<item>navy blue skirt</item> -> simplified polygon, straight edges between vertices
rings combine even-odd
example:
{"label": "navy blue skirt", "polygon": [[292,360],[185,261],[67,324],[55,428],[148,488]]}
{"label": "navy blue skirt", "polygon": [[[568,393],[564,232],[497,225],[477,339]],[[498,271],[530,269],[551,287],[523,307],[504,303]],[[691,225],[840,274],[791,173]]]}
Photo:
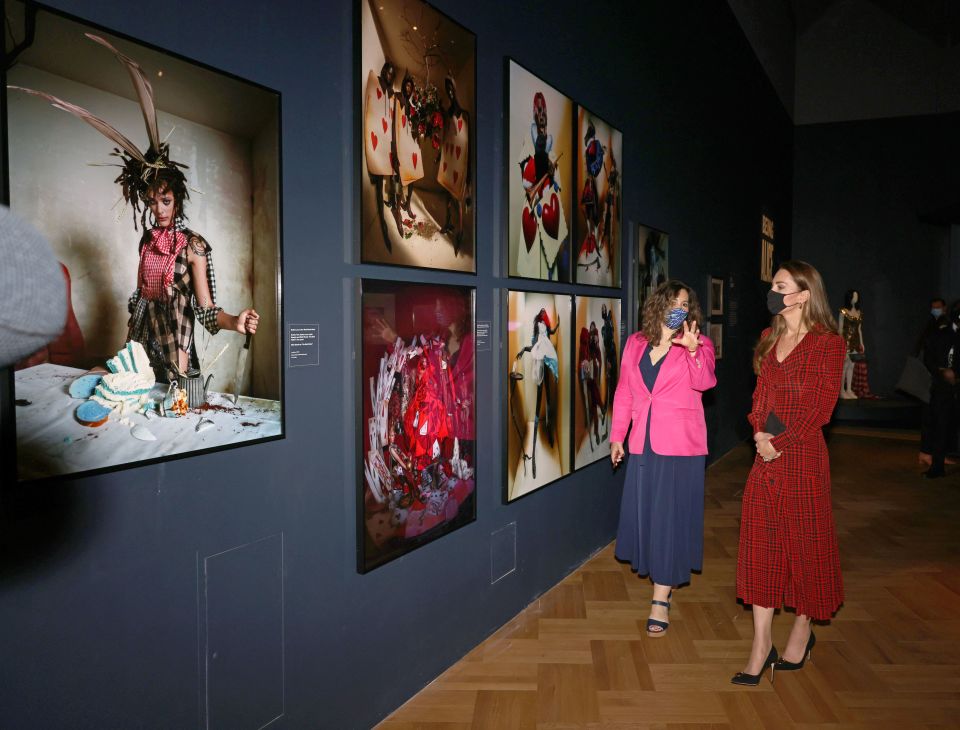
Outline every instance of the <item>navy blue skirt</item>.
{"label": "navy blue skirt", "polygon": [[629,456],[627,465],[615,551],[617,559],[629,563],[639,575],[649,576],[656,584],[676,586],[689,583],[691,571],[702,570],[703,539],[705,456],[664,456],[653,453],[647,436],[646,453]]}

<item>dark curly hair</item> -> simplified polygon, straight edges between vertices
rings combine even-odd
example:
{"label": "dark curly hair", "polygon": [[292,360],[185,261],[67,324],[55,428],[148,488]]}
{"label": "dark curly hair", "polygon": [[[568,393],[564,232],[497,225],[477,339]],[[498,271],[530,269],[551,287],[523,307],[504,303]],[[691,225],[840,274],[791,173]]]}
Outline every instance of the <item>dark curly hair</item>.
{"label": "dark curly hair", "polygon": [[687,291],[689,298],[689,307],[687,321],[692,322],[702,323],[702,316],[697,295],[692,288],[679,280],[668,280],[658,286],[654,292],[645,302],[642,312],[642,325],[641,330],[652,347],[660,344],[662,329],[668,312],[673,306],[674,301],[681,291]]}

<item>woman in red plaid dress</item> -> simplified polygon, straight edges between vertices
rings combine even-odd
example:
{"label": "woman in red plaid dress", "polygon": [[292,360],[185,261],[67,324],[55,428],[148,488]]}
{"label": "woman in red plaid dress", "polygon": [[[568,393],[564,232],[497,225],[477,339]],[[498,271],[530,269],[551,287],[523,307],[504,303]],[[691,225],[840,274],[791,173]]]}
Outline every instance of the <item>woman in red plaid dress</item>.
{"label": "woman in red plaid dress", "polygon": [[[734,677],[734,684],[755,684],[766,665],[775,663],[778,669],[799,669],[814,643],[810,620],[828,620],[843,601],[843,589],[832,509],[828,453],[821,428],[830,420],[840,392],[846,344],[837,332],[820,274],[808,263],[793,261],[784,263],[775,276],[767,302],[774,319],[762,335],[753,358],[758,377],[749,419],[754,429],[757,455],[744,492],[737,570],[737,596],[753,608],[754,637],[751,655],[745,670]],[[773,649],[771,631],[774,610],[782,605],[795,607],[797,615],[782,657]]]}

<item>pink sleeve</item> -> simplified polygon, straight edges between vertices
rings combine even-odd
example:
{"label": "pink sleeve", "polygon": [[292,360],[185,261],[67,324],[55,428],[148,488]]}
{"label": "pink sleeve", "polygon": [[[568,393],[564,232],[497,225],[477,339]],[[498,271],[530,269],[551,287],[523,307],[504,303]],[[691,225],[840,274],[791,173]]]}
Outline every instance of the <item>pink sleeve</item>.
{"label": "pink sleeve", "polygon": [[715,347],[709,338],[702,336],[701,345],[695,354],[686,353],[685,355],[692,389],[702,392],[715,386],[717,382],[715,374]]}
{"label": "pink sleeve", "polygon": [[611,443],[622,443],[625,437],[632,418],[632,410],[633,394],[627,382],[626,372],[623,366],[631,367],[633,351],[636,346],[636,339],[631,336],[627,341],[621,360],[620,375],[614,397],[612,424],[610,438]]}

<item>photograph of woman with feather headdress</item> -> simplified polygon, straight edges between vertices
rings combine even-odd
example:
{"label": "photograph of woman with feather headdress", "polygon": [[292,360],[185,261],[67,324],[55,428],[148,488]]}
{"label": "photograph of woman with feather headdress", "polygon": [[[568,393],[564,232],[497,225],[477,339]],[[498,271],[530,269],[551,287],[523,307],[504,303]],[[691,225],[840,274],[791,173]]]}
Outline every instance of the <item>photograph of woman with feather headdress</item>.
{"label": "photograph of woman with feather headdress", "polygon": [[[50,240],[69,285],[70,347],[52,348],[20,363],[16,375],[17,400],[33,404],[17,409],[19,477],[33,478],[92,470],[281,435],[282,431],[279,328],[279,107],[277,94],[32,5],[8,2],[8,18],[16,45],[8,51],[7,93],[11,208],[36,226]],[[98,448],[63,454],[62,446],[92,429],[97,428]],[[56,379],[70,387],[50,388]]]}

